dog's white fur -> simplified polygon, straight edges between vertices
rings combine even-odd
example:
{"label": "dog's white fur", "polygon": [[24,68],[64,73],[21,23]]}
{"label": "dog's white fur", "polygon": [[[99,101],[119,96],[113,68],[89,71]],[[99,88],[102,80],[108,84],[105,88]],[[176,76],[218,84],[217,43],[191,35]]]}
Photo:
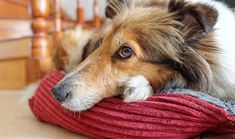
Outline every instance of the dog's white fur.
{"label": "dog's white fur", "polygon": [[145,77],[141,75],[137,75],[127,79],[128,80],[124,82],[124,88],[125,88],[123,92],[123,98],[124,102],[131,102],[135,101],[144,100],[146,99],[154,93],[152,88],[149,82]]}
{"label": "dog's white fur", "polygon": [[234,42],[235,22],[235,16],[234,12],[221,2],[216,1],[212,0],[189,0],[187,1],[197,2],[206,3],[215,7],[218,12],[218,20],[214,28],[215,28],[216,40],[218,44],[218,45],[221,49],[221,53],[220,58],[221,62],[225,67],[223,73],[229,78],[227,78],[230,82],[235,83],[235,46]]}

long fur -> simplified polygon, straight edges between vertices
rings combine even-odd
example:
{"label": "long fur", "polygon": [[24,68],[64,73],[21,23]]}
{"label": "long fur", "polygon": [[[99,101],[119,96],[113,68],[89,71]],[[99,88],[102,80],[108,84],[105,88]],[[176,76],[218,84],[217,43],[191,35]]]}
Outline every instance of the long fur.
{"label": "long fur", "polygon": [[[224,5],[218,2],[215,2],[211,0],[190,0],[186,1],[180,0],[170,0],[168,7],[169,12],[173,13],[173,17],[176,21],[169,20],[169,15],[162,17],[156,17],[154,13],[149,12],[154,8],[161,8],[162,5],[155,7],[154,6],[146,7],[146,5],[152,5],[147,3],[151,3],[151,1],[146,2],[137,0],[122,0],[124,1],[114,2],[111,3],[112,6],[107,8],[106,15],[119,23],[113,23],[118,28],[129,21],[127,17],[138,18],[138,23],[134,23],[137,27],[140,24],[135,33],[139,35],[141,45],[149,47],[144,49],[152,62],[164,64],[168,65],[174,70],[180,73],[183,77],[179,78],[180,76],[176,74],[176,79],[171,79],[164,88],[167,87],[171,88],[176,87],[194,89],[206,92],[212,95],[223,98],[235,100],[234,79],[235,72],[234,64],[228,63],[235,59],[231,54],[235,52],[230,42],[232,42],[230,32],[229,30],[234,30],[234,25],[225,25],[235,21],[235,18],[231,11]],[[183,21],[186,14],[191,14],[190,23],[183,23],[189,21]],[[140,9],[145,7],[145,12],[136,14],[136,10]],[[225,58],[223,53],[227,53],[230,53],[228,57],[232,59]],[[182,30],[178,30],[181,22],[184,26]],[[149,29],[145,27],[141,26],[141,24],[148,24]],[[195,26],[195,20],[199,25]],[[228,18],[224,19],[225,13]],[[228,50],[224,50],[224,48],[231,48]],[[131,18],[128,23],[131,25]],[[230,73],[231,77],[226,76]],[[158,33],[158,37],[154,35]],[[170,38],[167,40],[163,38]],[[218,15],[218,22],[217,19],[217,13]],[[164,24],[162,26],[158,24]],[[180,84],[175,82],[180,82]]]}
{"label": "long fur", "polygon": [[60,41],[60,46],[56,46],[59,47],[64,51],[65,55],[61,55],[57,56],[61,59],[54,59],[57,60],[61,60],[62,64],[62,69],[67,73],[77,66],[83,59],[83,55],[85,50],[86,44],[87,44],[94,33],[94,30],[83,29],[80,25],[78,25],[73,29],[71,29],[65,30]]}
{"label": "long fur", "polygon": [[[73,97],[66,99],[61,105],[75,111],[85,110],[91,107],[104,98],[125,94],[124,100],[132,101],[145,99],[152,93],[144,94],[139,94],[135,92],[142,92],[132,90],[155,90],[155,92],[160,92],[167,89],[178,88],[189,89],[197,91],[202,91],[213,96],[223,99],[235,101],[235,61],[235,49],[232,43],[234,39],[230,32],[235,33],[235,26],[228,23],[235,23],[235,18],[231,10],[222,4],[211,0],[114,0],[110,0],[106,9],[106,14],[109,20],[104,29],[99,35],[103,39],[99,39],[99,45],[96,50],[71,72],[55,87],[58,90],[54,93],[71,93]],[[131,49],[133,53],[126,58],[123,58],[119,55],[125,46]],[[143,83],[146,85],[128,85],[128,81],[137,76],[142,76],[134,82]],[[119,88],[124,86],[124,90],[128,91],[121,92]],[[125,86],[122,81],[127,81]]]}

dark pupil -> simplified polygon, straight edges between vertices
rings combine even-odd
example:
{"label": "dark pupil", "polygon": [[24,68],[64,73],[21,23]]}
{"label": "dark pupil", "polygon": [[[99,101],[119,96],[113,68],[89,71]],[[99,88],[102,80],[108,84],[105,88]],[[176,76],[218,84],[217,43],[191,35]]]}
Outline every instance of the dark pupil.
{"label": "dark pupil", "polygon": [[129,58],[132,54],[132,49],[126,46],[125,45],[122,49],[121,55],[123,56],[121,57]]}

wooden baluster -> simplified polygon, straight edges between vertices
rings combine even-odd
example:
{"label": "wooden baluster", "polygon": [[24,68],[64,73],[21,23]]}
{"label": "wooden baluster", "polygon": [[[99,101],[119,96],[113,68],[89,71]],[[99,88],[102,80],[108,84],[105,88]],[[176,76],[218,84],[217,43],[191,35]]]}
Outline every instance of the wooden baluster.
{"label": "wooden baluster", "polygon": [[53,2],[54,8],[54,27],[55,29],[53,35],[53,64],[54,68],[56,68],[58,70],[64,70],[63,67],[64,69],[64,64],[62,60],[61,59],[65,54],[65,52],[63,48],[61,47],[60,40],[63,34],[62,31],[62,24],[61,15],[60,4],[60,0],[53,0],[54,4]]}
{"label": "wooden baluster", "polygon": [[49,72],[51,69],[52,68],[51,63],[51,52],[49,46],[49,44],[48,31],[50,27],[50,23],[47,20],[47,19],[51,12],[51,9],[50,0],[31,0],[32,13],[33,17],[32,27],[34,34],[33,38],[32,39],[32,56],[33,58],[38,60],[39,62],[41,74],[42,76]]}
{"label": "wooden baluster", "polygon": [[55,32],[60,33],[62,30],[61,26],[62,28],[61,15],[60,4],[60,0],[54,0],[54,4],[52,5],[56,6],[54,8],[55,16],[54,17],[55,23],[54,21],[55,28]]}
{"label": "wooden baluster", "polygon": [[60,0],[53,0],[54,4],[53,2],[54,8],[54,28],[53,37],[54,37],[53,39],[54,45],[55,50],[59,44],[58,43],[62,35],[62,24],[61,15],[60,4]]}
{"label": "wooden baluster", "polygon": [[94,13],[94,17],[93,24],[97,31],[98,30],[99,30],[101,25],[99,24],[101,24],[101,20],[99,14],[99,6],[97,0],[94,0],[94,7],[93,5],[94,10],[93,8]]}
{"label": "wooden baluster", "polygon": [[77,24],[83,25],[84,23],[84,11],[83,7],[82,0],[77,0],[77,22],[76,20]]}

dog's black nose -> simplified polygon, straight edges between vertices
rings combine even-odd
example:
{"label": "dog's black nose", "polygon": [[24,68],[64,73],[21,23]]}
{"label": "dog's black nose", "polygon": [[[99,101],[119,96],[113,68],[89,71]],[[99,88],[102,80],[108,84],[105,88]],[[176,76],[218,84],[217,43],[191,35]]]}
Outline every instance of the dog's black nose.
{"label": "dog's black nose", "polygon": [[52,94],[57,101],[61,102],[68,101],[69,100],[71,96],[71,92],[66,89],[65,91],[63,88],[56,86],[51,89]]}

